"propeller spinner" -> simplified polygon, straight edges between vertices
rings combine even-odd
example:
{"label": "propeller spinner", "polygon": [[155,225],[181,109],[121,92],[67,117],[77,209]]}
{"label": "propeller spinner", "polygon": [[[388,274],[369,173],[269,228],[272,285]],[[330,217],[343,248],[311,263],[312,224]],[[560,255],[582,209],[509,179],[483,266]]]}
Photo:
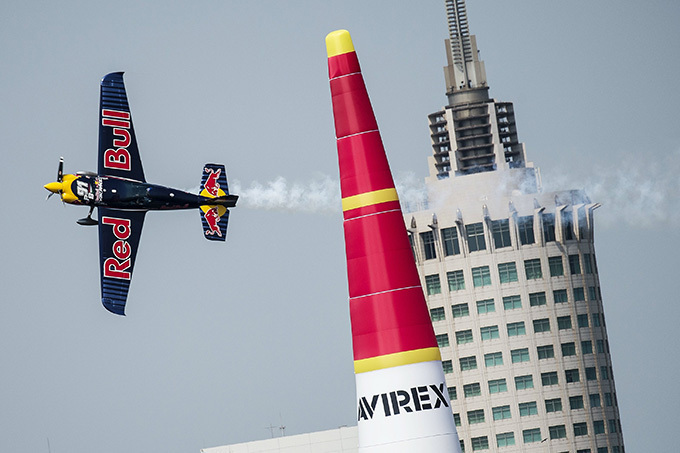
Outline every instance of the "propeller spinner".
{"label": "propeller spinner", "polygon": [[64,160],[61,156],[58,168],[57,177],[57,181],[55,182],[49,183],[44,186],[47,190],[51,192],[47,197],[48,200],[53,194],[57,193],[61,194],[63,190],[63,183],[62,185],[63,177],[63,170]]}

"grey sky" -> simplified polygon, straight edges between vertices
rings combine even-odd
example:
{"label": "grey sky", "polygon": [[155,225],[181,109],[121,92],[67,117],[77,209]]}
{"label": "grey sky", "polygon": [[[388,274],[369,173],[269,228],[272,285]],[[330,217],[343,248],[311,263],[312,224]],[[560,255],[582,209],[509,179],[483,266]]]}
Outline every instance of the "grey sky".
{"label": "grey sky", "polygon": [[[197,452],[199,448],[269,437],[267,426],[285,424],[287,435],[355,424],[354,387],[340,208],[316,213],[248,207],[248,199],[233,211],[226,245],[204,241],[196,212],[150,213],[146,220],[125,319],[111,315],[100,305],[96,230],[74,224],[87,210],[62,206],[55,197],[47,203],[42,185],[54,179],[59,156],[64,156],[67,172],[96,168],[98,82],[105,73],[123,69],[147,180],[182,188],[197,187],[204,162],[226,163],[229,178],[245,189],[284,177],[289,185],[337,178],[337,163],[326,65],[325,34],[341,27],[351,31],[394,173],[425,177],[430,149],[426,115],[445,105],[443,73],[446,26],[444,1],[323,1],[61,2],[5,0],[0,6],[0,130],[5,141],[2,166],[3,204],[0,276],[0,452],[47,451],[48,437],[52,452]],[[627,451],[674,451],[678,401],[677,324],[680,314],[677,280],[680,216],[680,148],[677,137],[680,3],[668,1],[572,1],[568,2],[471,0],[468,5],[471,32],[476,35],[494,98],[514,102],[520,138],[550,189],[584,188],[604,206],[597,211],[597,256]]]}

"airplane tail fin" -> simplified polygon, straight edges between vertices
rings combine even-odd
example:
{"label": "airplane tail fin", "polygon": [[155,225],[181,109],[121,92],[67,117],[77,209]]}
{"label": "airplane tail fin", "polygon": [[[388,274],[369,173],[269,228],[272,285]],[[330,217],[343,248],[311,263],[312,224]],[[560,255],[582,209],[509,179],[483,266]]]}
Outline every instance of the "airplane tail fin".
{"label": "airplane tail fin", "polygon": [[238,196],[229,194],[225,168],[222,164],[207,164],[204,166],[200,189],[200,195],[212,199],[210,204],[202,206],[200,208],[204,237],[209,240],[220,241],[225,241],[229,215],[229,210],[226,208],[235,206]]}

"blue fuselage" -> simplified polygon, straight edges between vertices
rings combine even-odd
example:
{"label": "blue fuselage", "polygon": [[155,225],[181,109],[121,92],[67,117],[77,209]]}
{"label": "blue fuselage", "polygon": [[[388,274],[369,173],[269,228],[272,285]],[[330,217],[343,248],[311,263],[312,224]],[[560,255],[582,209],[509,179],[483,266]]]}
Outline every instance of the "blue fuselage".
{"label": "blue fuselage", "polygon": [[84,205],[125,210],[168,210],[191,209],[207,205],[219,204],[228,207],[235,207],[237,196],[227,196],[226,201],[223,196],[219,200],[159,185],[115,177],[81,175],[73,181],[71,187],[72,191]]}

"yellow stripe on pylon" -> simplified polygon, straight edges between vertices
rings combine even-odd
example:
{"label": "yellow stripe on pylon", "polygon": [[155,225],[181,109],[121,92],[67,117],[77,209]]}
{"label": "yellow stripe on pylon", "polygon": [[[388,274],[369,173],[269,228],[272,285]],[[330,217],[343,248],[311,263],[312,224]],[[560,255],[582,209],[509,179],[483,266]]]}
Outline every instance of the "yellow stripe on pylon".
{"label": "yellow stripe on pylon", "polygon": [[362,193],[352,196],[346,197],[342,199],[342,206],[343,212],[346,211],[376,204],[392,201],[398,201],[398,195],[395,188],[388,188],[375,191]]}
{"label": "yellow stripe on pylon", "polygon": [[357,360],[354,361],[355,374],[416,363],[431,361],[441,361],[441,354],[438,347],[427,348],[402,352]]}

